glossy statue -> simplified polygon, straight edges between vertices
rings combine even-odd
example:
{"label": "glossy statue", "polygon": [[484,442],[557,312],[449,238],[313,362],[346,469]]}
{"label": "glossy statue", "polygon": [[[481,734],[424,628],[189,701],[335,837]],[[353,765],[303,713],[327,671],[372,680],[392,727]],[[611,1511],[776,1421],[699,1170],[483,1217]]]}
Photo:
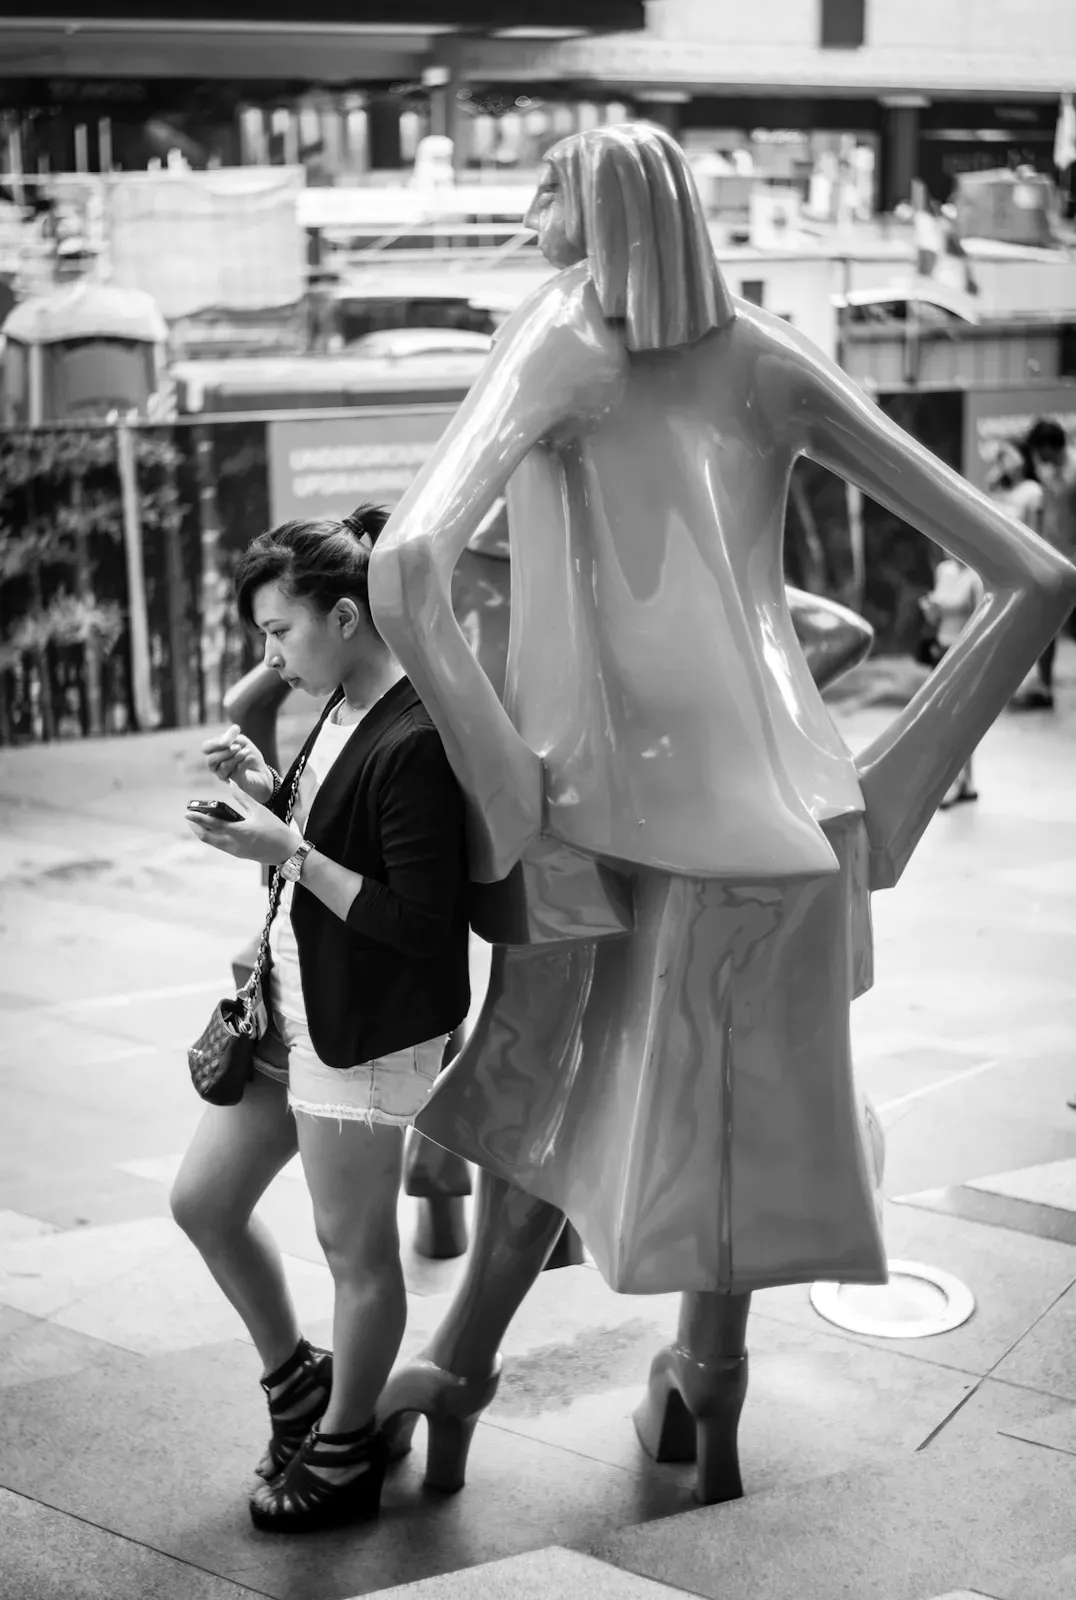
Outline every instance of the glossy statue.
{"label": "glossy statue", "polygon": [[[418,1411],[429,1416],[428,1482],[458,1487],[474,1422],[497,1386],[499,1341],[568,1214],[612,1288],[624,1292],[685,1291],[678,1341],[657,1357],[637,1424],[644,1445],[664,1458],[698,1458],[698,1495],[707,1502],[740,1493],[735,1428],[746,1385],[745,1327],[752,1289],[820,1278],[877,1284],[886,1274],[870,1142],[856,1095],[849,1046],[849,1005],[871,982],[869,890],[894,885],[947,788],[1076,600],[1076,570],[913,442],[789,324],[727,293],[683,152],[657,128],[632,125],[592,130],[553,147],[529,219],[556,274],[504,326],[488,363],[378,542],[369,571],[373,616],[434,717],[468,802],[477,927],[495,942],[489,993],[475,1029],[420,1118],[422,1132],[483,1168],[474,1243],[459,1295],[423,1357],[392,1378],[381,1410],[401,1451]],[[987,595],[963,637],[882,735],[854,762],[828,715],[795,634],[782,582],[782,530],[791,466],[802,453],[840,474],[980,572]],[[500,495],[508,494],[513,615],[502,702],[469,646],[450,603],[453,569]]]}
{"label": "glossy statue", "polygon": [[[483,670],[500,695],[504,688],[510,627],[510,552],[506,508],[501,504],[471,541],[452,574],[453,610]],[[464,1201],[472,1191],[470,1167],[466,1161],[419,1135],[411,1135],[403,1180],[407,1194],[420,1200],[414,1246],[419,1254],[436,1259],[459,1257],[468,1248]],[[836,602],[785,585],[793,626],[815,683],[822,690],[867,656],[874,636],[867,622]],[[225,702],[226,718],[235,722],[277,768],[276,717],[290,691],[277,672],[259,664],[230,691]],[[568,1226],[546,1262],[547,1268],[577,1263],[583,1259],[575,1230]],[[258,942],[256,936],[234,962],[237,987],[249,978]],[[461,1045],[458,1033],[446,1045],[446,1060],[451,1060]]]}

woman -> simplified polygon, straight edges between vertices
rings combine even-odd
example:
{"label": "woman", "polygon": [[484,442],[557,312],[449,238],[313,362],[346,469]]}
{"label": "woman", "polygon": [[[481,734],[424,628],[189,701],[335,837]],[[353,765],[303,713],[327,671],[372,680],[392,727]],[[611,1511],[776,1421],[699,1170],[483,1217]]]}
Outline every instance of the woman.
{"label": "woman", "polygon": [[[237,1107],[208,1107],[172,1191],[173,1212],[244,1321],[262,1359],[273,1433],[250,1509],[257,1527],[289,1533],[361,1518],[377,1510],[386,1452],[373,1422],[375,1404],[399,1347],[407,1312],[396,1220],[404,1131],[424,1104],[439,1068],[446,1037],[466,1016],[469,1000],[462,798],[434,727],[400,665],[371,622],[367,588],[369,546],[384,522],[384,513],[366,506],[342,522],[290,522],[256,538],[239,563],[235,587],[240,617],[265,635],[265,660],[291,686],[330,699],[292,770],[281,780],[236,728],[204,746],[209,770],[232,787],[228,798],[243,815],[238,823],[188,818],[200,840],[233,856],[280,868],[287,882],[271,932],[267,1030],[257,1045],[255,1075]],[[262,1193],[298,1148],[310,1190],[318,1234],[335,1282],[333,1358],[302,1340],[275,1244],[253,1211]],[[290,822],[283,820],[293,787],[297,794]]]}
{"label": "woman", "polygon": [[[922,613],[932,631],[922,656],[926,663],[935,667],[958,639],[976,611],[983,597],[983,584],[974,570],[954,558],[945,557],[937,563],[932,591],[919,602]],[[978,797],[973,771],[973,757],[969,756],[952,787],[939,805],[939,810],[947,810],[954,805],[976,801]]]}
{"label": "woman", "polygon": [[[747,1374],[742,1339],[753,1288],[814,1279],[884,1282],[886,1263],[849,1049],[849,1005],[870,983],[869,889],[895,883],[939,800],[1071,602],[1076,573],[913,442],[787,323],[727,294],[683,152],[660,129],[631,124],[578,134],[551,149],[529,220],[556,273],[506,323],[484,370],[395,514],[370,568],[373,613],[431,711],[467,799],[471,868],[476,877],[572,891],[579,942],[567,942],[563,907],[556,947],[541,948],[540,913],[530,920],[534,947],[496,950],[489,994],[472,1039],[440,1083],[419,1128],[485,1168],[475,1246],[459,1296],[423,1359],[397,1375],[382,1401],[385,1418],[428,1413],[434,1478],[458,1486],[474,1417],[496,1387],[498,1342],[566,1211],[612,1286],[628,1293],[686,1289],[680,1342],[657,1359],[640,1431],[650,1449],[687,1448],[683,1420],[696,1425],[701,1498],[738,1493],[733,1444]],[[792,465],[802,452],[845,477],[981,570],[989,593],[971,628],[897,720],[854,763],[818,695],[795,636],[782,586],[782,525]],[[470,653],[448,601],[452,570],[485,513],[507,489],[512,547],[512,629],[503,706]],[[606,920],[599,940],[583,938],[595,889]]]}

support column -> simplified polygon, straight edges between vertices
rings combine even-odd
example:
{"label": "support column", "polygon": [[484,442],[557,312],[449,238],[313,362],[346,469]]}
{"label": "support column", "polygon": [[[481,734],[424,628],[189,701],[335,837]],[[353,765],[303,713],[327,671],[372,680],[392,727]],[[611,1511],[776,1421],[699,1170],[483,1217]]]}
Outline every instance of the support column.
{"label": "support column", "polygon": [[687,102],[688,96],[669,93],[652,95],[644,92],[635,94],[638,116],[642,120],[657,124],[677,140],[680,134],[684,106]]}
{"label": "support column", "polygon": [[388,95],[372,96],[367,104],[368,168],[378,170],[399,169],[402,165],[400,129],[400,105],[397,98]]}
{"label": "support column", "polygon": [[882,208],[884,212],[892,212],[898,204],[910,201],[913,181],[918,176],[919,148],[919,131],[921,102],[886,104],[882,140]]}
{"label": "support column", "polygon": [[450,138],[453,142],[453,164],[457,172],[465,167],[468,153],[465,147],[466,137],[466,124],[458,94],[464,83],[461,52],[454,41],[446,39],[439,45],[436,63],[426,68],[423,73],[423,81],[430,90],[430,131],[433,135]]}

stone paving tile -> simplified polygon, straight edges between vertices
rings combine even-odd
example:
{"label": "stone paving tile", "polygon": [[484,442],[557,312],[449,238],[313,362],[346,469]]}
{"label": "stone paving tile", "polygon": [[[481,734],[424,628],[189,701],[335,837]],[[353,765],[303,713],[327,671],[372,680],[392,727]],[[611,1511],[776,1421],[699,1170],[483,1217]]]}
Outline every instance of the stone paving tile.
{"label": "stone paving tile", "polygon": [[4,1600],[256,1600],[257,1593],[108,1532],[34,1501],[0,1488],[0,1558]]}
{"label": "stone paving tile", "polygon": [[5,1306],[0,1306],[0,1389],[77,1373],[88,1367],[116,1365],[128,1360],[128,1353],[113,1345]]}
{"label": "stone paving tile", "polygon": [[[992,1372],[1022,1382],[1016,1371],[1006,1372],[998,1365],[1076,1280],[1076,1247],[901,1206],[887,1205],[885,1215],[886,1248],[890,1259],[921,1262],[952,1273],[972,1290],[977,1308],[970,1321],[949,1333],[918,1340],[880,1340],[843,1332],[826,1324],[834,1334],[867,1344],[905,1352],[908,1356],[982,1376]],[[803,1326],[818,1326],[818,1317],[810,1304],[808,1286],[792,1286],[764,1291],[753,1298],[756,1313]]]}
{"label": "stone paving tile", "polygon": [[576,1551],[553,1547],[456,1573],[452,1573],[370,1595],[369,1600],[459,1600],[579,1600],[584,1594],[588,1600],[674,1600],[685,1593],[617,1568]]}
{"label": "stone paving tile", "polygon": [[630,1570],[714,1600],[836,1600],[917,1600],[955,1590],[1020,1600],[1030,1575],[1055,1563],[1071,1563],[1076,1551],[1070,1505],[1076,1492],[1076,1459],[1001,1438],[979,1442],[974,1457],[920,1454],[882,1470],[855,1470],[615,1534],[584,1546],[589,1552]]}
{"label": "stone paving tile", "polygon": [[989,1082],[989,1074],[966,1085],[906,1105],[894,1116],[885,1116],[886,1138],[885,1192],[897,1195],[962,1183],[985,1172],[1001,1170],[1004,1166],[1065,1159],[1076,1154],[1076,1116],[1070,1124],[1062,1119],[1057,1108],[1045,1118],[1020,1114],[1024,1103],[1016,1097],[1009,1108],[990,1107],[985,1093],[980,1104],[977,1086]]}
{"label": "stone paving tile", "polygon": [[40,1238],[57,1231],[56,1225],[13,1210],[0,1209],[0,1246],[35,1238]]}
{"label": "stone paving tile", "polygon": [[968,1180],[969,1186],[994,1193],[1076,1212],[1076,1157],[1061,1161],[1042,1164],[1034,1167]]}
{"label": "stone paving tile", "polygon": [[996,1377],[1076,1401],[1076,1293],[1071,1288],[1058,1298],[995,1369]]}
{"label": "stone paving tile", "polygon": [[424,1452],[418,1450],[389,1478],[380,1523],[303,1540],[283,1540],[258,1534],[250,1525],[245,1502],[265,1433],[264,1404],[250,1350],[233,1343],[130,1364],[106,1375],[90,1370],[73,1377],[11,1389],[0,1413],[0,1479],[12,1490],[283,1600],[335,1600],[547,1545],[558,1537],[579,1544],[610,1528],[673,1513],[691,1502],[672,1474],[642,1458],[632,1473],[482,1423],[472,1448],[468,1488],[455,1497],[423,1491]]}
{"label": "stone paving tile", "polygon": [[1037,1412],[1011,1420],[1002,1431],[1009,1437],[1020,1439],[1071,1455],[1076,1455],[1076,1406],[1070,1405],[1057,1409],[1055,1400],[1053,1410],[1046,1412]]}
{"label": "stone paving tile", "polygon": [[978,1381],[964,1402],[951,1414],[923,1447],[924,1453],[932,1457],[949,1453],[959,1460],[973,1462],[980,1447],[994,1441],[1000,1436],[1024,1439],[1036,1444],[1036,1431],[1058,1415],[1059,1401],[1057,1397],[994,1378],[987,1378]]}
{"label": "stone paving tile", "polygon": [[[63,1327],[141,1354],[156,1354],[240,1336],[245,1332],[237,1316],[221,1294],[197,1252],[169,1218],[152,1218],[105,1227],[83,1229],[0,1248],[0,1302]],[[299,1314],[312,1320],[332,1313],[332,1283],[327,1267],[288,1258],[284,1259]]]}
{"label": "stone paving tile", "polygon": [[[168,1190],[160,1185],[143,1182],[119,1171],[106,1160],[88,1160],[86,1147],[67,1149],[65,1165],[57,1171],[25,1170],[14,1178],[0,1176],[0,1202],[17,1203],[19,1209],[63,1229],[94,1225],[98,1226],[168,1215]],[[165,1134],[159,1142],[168,1142]]]}
{"label": "stone paving tile", "polygon": [[[740,1457],[745,1490],[749,1495],[837,1471],[857,1460],[884,1458],[918,1449],[973,1390],[973,1377],[880,1348],[865,1350],[827,1332],[756,1317],[749,1322],[750,1384],[740,1428]],[[522,1353],[506,1342],[504,1379],[488,1417],[496,1426],[629,1469],[637,1463],[640,1450],[631,1417],[644,1394],[651,1358],[669,1336],[671,1321],[647,1315],[645,1299],[625,1306],[618,1325],[608,1310],[592,1327]],[[693,1468],[677,1468],[684,1487],[691,1490]]]}

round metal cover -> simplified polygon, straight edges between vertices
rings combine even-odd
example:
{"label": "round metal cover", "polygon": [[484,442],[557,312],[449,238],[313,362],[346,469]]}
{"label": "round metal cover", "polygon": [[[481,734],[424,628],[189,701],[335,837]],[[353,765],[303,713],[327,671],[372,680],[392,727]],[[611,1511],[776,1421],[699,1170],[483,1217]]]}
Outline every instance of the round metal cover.
{"label": "round metal cover", "polygon": [[923,1338],[951,1331],[968,1320],[976,1307],[972,1292],[952,1275],[940,1269],[918,1263],[893,1260],[888,1263],[890,1282],[885,1285],[863,1285],[820,1282],[813,1284],[809,1298],[818,1315],[846,1331],[883,1338]]}

